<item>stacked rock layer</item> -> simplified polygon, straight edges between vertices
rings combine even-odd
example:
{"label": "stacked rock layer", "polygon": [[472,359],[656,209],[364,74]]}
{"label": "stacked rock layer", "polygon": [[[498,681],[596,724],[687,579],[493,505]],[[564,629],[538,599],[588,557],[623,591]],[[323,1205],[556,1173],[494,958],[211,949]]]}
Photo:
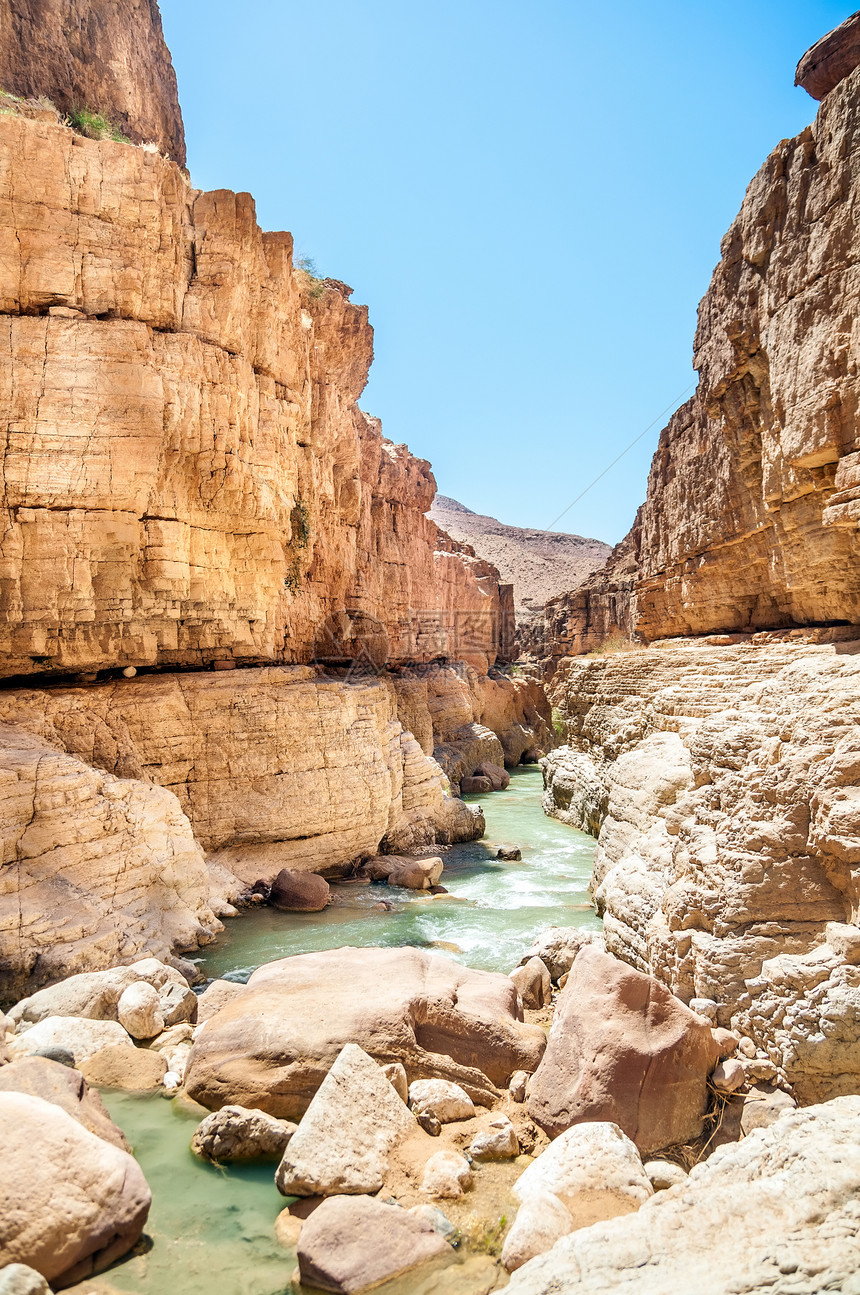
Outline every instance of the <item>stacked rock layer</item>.
{"label": "stacked rock layer", "polygon": [[617,634],[647,641],[689,634],[828,624],[860,624],[860,461],[857,315],[860,181],[860,69],[855,69],[826,94],[815,122],[794,139],[780,143],[752,181],[739,214],[722,242],[722,257],[700,309],[693,355],[699,388],[663,430],[651,468],[646,499],[632,529],[603,570],[547,605],[545,629],[529,643],[530,650],[556,658],[594,649]]}

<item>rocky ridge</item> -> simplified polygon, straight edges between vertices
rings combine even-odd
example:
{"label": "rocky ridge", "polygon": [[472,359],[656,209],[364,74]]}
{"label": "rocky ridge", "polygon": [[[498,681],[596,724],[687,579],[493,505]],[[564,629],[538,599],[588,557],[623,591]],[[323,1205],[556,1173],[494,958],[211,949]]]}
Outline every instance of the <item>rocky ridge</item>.
{"label": "rocky ridge", "polygon": [[574,535],[505,525],[494,518],[477,514],[450,498],[437,494],[429,513],[430,518],[455,539],[470,546],[499,570],[504,581],[513,585],[514,607],[519,622],[527,621],[539,614],[548,599],[574,588],[603,564],[610,554],[610,546],[599,541]]}

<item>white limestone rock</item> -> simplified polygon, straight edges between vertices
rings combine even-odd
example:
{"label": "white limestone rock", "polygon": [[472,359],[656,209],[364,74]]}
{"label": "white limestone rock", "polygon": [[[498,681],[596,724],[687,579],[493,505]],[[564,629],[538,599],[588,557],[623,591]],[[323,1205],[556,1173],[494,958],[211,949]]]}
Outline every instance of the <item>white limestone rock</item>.
{"label": "white limestone rock", "polygon": [[286,1149],[275,1178],[281,1194],[303,1196],[372,1193],[381,1188],[393,1152],[416,1127],[416,1122],[377,1063],[355,1044],[346,1044],[321,1084]]}
{"label": "white limestone rock", "polygon": [[693,1169],[687,1182],[646,1202],[637,1214],[591,1225],[559,1240],[553,1249],[519,1268],[506,1290],[513,1295],[609,1295],[622,1290],[633,1295],[665,1295],[669,1292],[697,1292],[701,1295],[734,1295],[738,1292],[790,1290],[793,1295],[819,1295],[822,1290],[854,1292],[860,1268],[860,1236],[858,1232],[858,1200],[860,1196],[860,1096],[847,1096],[783,1115],[770,1127],[756,1131],[739,1142],[726,1144]]}
{"label": "white limestone rock", "polygon": [[409,1105],[415,1116],[431,1113],[435,1115],[442,1124],[473,1118],[476,1113],[473,1101],[457,1083],[440,1079],[415,1080],[409,1086]]}

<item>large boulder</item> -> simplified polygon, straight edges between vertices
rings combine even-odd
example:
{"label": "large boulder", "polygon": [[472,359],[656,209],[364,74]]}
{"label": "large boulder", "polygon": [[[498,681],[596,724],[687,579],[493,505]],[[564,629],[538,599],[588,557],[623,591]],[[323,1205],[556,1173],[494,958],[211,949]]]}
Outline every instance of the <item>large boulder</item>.
{"label": "large boulder", "polygon": [[506,790],[510,783],[510,774],[505,768],[488,761],[483,761],[473,771],[473,777],[489,779],[493,791]]}
{"label": "large boulder", "polygon": [[467,776],[462,779],[460,783],[461,795],[480,794],[482,795],[490,793],[494,790],[493,784],[491,778],[480,776]]}
{"label": "large boulder", "polygon": [[197,1018],[198,1024],[202,1024],[218,1013],[221,1009],[241,995],[245,989],[245,985],[239,982],[221,979],[214,979],[206,987],[197,997]]}
{"label": "large boulder", "polygon": [[42,1056],[23,1057],[0,1068],[0,1092],[16,1092],[39,1098],[63,1109],[87,1130],[125,1151],[131,1150],[123,1131],[112,1121],[98,1092],[90,1087],[81,1072]]}
{"label": "large boulder", "polygon": [[582,1121],[607,1121],[617,1124],[644,1154],[695,1138],[700,1133],[707,1102],[707,1079],[718,1059],[718,1048],[709,1026],[669,992],[663,984],[593,947],[584,947],[578,955],[559,998],[547,1051],[529,1087],[528,1112],[552,1138]]}
{"label": "large boulder", "polygon": [[191,1150],[201,1158],[221,1162],[276,1157],[279,1161],[297,1128],[293,1123],[276,1119],[258,1110],[251,1110],[237,1106],[226,1106],[207,1116],[197,1127],[191,1141]]}
{"label": "large boulder", "polygon": [[421,1184],[421,1191],[431,1197],[454,1199],[460,1197],[473,1186],[473,1176],[469,1163],[464,1156],[451,1149],[444,1149],[432,1155],[426,1163]]}
{"label": "large boulder", "polygon": [[23,1262],[50,1280],[67,1286],[105,1268],[130,1249],[138,1240],[149,1212],[151,1197],[144,1175],[132,1156],[86,1129],[68,1112],[38,1097],[7,1091],[0,1095],[0,1265]]}
{"label": "large boulder", "polygon": [[102,1049],[112,1045],[133,1047],[127,1031],[117,1021],[71,1017],[48,1017],[8,1042],[7,1047],[13,1059],[36,1054],[49,1049],[58,1049],[68,1053],[77,1067]]}
{"label": "large boulder", "polygon": [[546,966],[540,958],[534,956],[510,973],[510,978],[516,986],[520,994],[524,1007],[533,1010],[542,1008],[550,1002],[552,990],[550,974]]}
{"label": "large boulder", "polygon": [[693,1169],[687,1181],[653,1196],[637,1213],[576,1231],[514,1274],[506,1290],[512,1295],[613,1295],[665,1295],[669,1292],[699,1292],[703,1295],[788,1291],[793,1295],[818,1295],[823,1291],[855,1292],[860,1268],[860,1238],[857,1227],[857,1203],[860,1196],[860,1097],[850,1096],[782,1115],[773,1125],[720,1148]]}
{"label": "large boulder", "polygon": [[322,877],[314,873],[285,868],[278,873],[271,887],[269,901],[272,906],[283,911],[311,912],[322,911],[331,901],[331,891],[328,882]]}
{"label": "large boulder", "polygon": [[162,1086],[168,1067],[166,1054],[157,1050],[118,1044],[109,1044],[79,1062],[81,1070],[89,1083],[99,1087],[138,1092],[152,1091]]}
{"label": "large boulder", "polygon": [[379,1065],[356,1044],[347,1044],[329,1070],[284,1152],[276,1177],[277,1188],[285,1195],[303,1196],[372,1193],[380,1190],[389,1168],[391,1154],[417,1129],[417,1123]]}
{"label": "large boulder", "polygon": [[616,1125],[604,1122],[580,1124],[562,1134],[521,1175],[514,1187],[514,1195],[522,1206],[506,1239],[502,1255],[502,1263],[510,1271],[551,1247],[559,1237],[596,1222],[636,1211],[654,1192],[635,1146]]}
{"label": "large boulder", "polygon": [[459,1083],[473,1099],[489,1103],[515,1070],[535,1071],[547,1043],[543,1029],[522,1023],[515,986],[506,976],[467,969],[442,956],[407,947],[390,949],[344,948],[286,958],[260,967],[251,977],[246,987],[204,1024],[193,1046],[186,1073],[186,1087],[191,1097],[214,1110],[228,1102],[261,1109],[280,1118],[297,1119],[302,1115],[345,1043],[354,1041],[380,1063],[402,1062],[410,1079],[440,1077]]}
{"label": "large boulder", "polygon": [[123,993],[117,1004],[117,1019],[132,1038],[145,1040],[153,1038],[163,1032],[165,1024],[160,1008],[158,992],[151,984],[144,981],[130,985]]}
{"label": "large boulder", "polygon": [[340,1295],[360,1295],[400,1275],[434,1261],[440,1264],[453,1257],[451,1248],[429,1221],[406,1210],[362,1196],[336,1196],[324,1201],[310,1216],[302,1227],[297,1247],[301,1284]]}
{"label": "large boulder", "polygon": [[441,1124],[473,1118],[476,1113],[474,1104],[466,1092],[458,1085],[449,1081],[439,1079],[415,1080],[409,1087],[408,1094],[409,1106],[416,1116],[431,1113],[436,1116]]}

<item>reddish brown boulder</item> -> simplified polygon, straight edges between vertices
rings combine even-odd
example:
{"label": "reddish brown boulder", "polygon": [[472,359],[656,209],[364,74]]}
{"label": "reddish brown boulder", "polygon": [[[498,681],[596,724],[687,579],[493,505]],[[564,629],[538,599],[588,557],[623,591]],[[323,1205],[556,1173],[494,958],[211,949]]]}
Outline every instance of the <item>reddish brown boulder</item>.
{"label": "reddish brown boulder", "polygon": [[578,954],[558,1002],[554,1025],[544,1057],[532,1081],[528,1103],[529,1115],[552,1137],[583,1121],[610,1121],[617,1125],[634,1141],[643,1155],[699,1135],[707,1100],[706,1082],[718,1059],[718,1048],[709,1027],[657,980],[590,946]]}
{"label": "reddish brown boulder", "polygon": [[440,1077],[460,1084],[473,1100],[488,1104],[516,1070],[535,1072],[547,1039],[541,1027],[523,1023],[515,986],[507,976],[464,968],[441,956],[408,948],[343,948],[285,958],[258,968],[246,987],[205,1023],[192,1048],[185,1077],[188,1094],[213,1110],[229,1103],[260,1109],[279,1118],[299,1119],[346,1043],[356,1043],[380,1064],[402,1063],[409,1080]]}
{"label": "reddish brown boulder", "polygon": [[472,776],[461,779],[460,788],[462,795],[475,794],[487,794],[494,790],[492,782],[489,778],[481,776]]}
{"label": "reddish brown boulder", "polygon": [[481,762],[473,772],[473,777],[485,778],[489,779],[494,791],[506,790],[510,783],[510,775],[506,769],[491,762]]}
{"label": "reddish brown boulder", "polygon": [[272,906],[284,911],[309,912],[322,911],[330,901],[330,888],[328,882],[318,874],[282,868],[272,884],[269,901]]}
{"label": "reddish brown boulder", "polygon": [[454,1258],[451,1248],[429,1222],[404,1209],[363,1196],[333,1196],[324,1201],[303,1224],[297,1246],[297,1254],[302,1284],[340,1295],[358,1295],[415,1268],[432,1261],[443,1263]]}
{"label": "reddish brown boulder", "polygon": [[860,11],[853,14],[840,25],[825,35],[804,54],[797,66],[794,85],[801,86],[816,100],[821,100],[860,64]]}

